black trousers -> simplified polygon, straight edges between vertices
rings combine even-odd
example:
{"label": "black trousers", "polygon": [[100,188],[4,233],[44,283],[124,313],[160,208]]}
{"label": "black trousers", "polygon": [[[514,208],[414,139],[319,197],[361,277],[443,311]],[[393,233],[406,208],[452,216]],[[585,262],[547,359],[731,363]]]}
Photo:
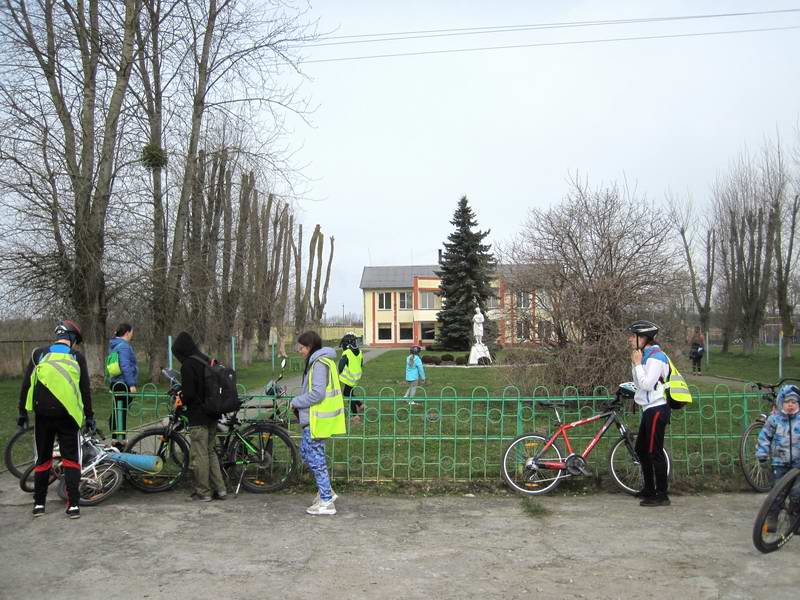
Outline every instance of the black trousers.
{"label": "black trousers", "polygon": [[643,411],[636,443],[636,450],[641,465],[644,483],[644,493],[666,496],[668,489],[668,478],[667,461],[663,451],[666,428],[670,421],[671,410],[667,404],[647,409]]}
{"label": "black trousers", "polygon": [[109,429],[112,433],[112,439],[125,439],[127,431],[127,419],[129,408],[133,398],[127,392],[111,389],[114,394],[113,399],[114,404],[109,420]]}
{"label": "black trousers", "polygon": [[70,507],[79,504],[79,485],[81,470],[80,443],[79,428],[75,420],[68,416],[50,417],[37,414],[35,418],[36,464],[34,471],[34,504],[45,505],[52,465],[54,441],[58,439],[61,458],[61,465],[66,484]]}
{"label": "black trousers", "polygon": [[342,393],[345,398],[350,398],[350,410],[351,414],[356,414],[359,412],[363,402],[353,397],[353,388],[346,384],[342,384]]}

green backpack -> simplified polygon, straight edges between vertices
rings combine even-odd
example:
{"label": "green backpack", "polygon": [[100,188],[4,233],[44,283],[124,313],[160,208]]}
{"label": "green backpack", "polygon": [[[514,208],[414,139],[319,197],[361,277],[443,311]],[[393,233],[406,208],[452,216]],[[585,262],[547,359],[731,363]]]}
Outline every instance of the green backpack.
{"label": "green backpack", "polygon": [[116,350],[107,355],[105,362],[105,373],[108,380],[118,377],[122,374],[121,366],[119,360],[119,354]]}

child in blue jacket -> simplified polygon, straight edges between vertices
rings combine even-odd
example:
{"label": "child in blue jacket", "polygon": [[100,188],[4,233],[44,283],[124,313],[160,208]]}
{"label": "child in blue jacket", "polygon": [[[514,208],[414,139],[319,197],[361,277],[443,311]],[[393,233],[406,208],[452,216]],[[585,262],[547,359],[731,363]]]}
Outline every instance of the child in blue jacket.
{"label": "child in blue jacket", "polygon": [[[800,468],[800,402],[800,388],[794,385],[786,385],[780,391],[776,399],[775,410],[767,419],[759,436],[755,457],[764,464],[770,459],[773,473],[773,481],[776,482],[792,468]],[[798,478],[789,494],[792,510],[800,511],[800,478]],[[774,505],[767,517],[767,532],[775,532],[780,506]]]}
{"label": "child in blue jacket", "polygon": [[403,398],[408,398],[409,406],[417,404],[412,400],[415,396],[418,383],[424,384],[426,377],[422,361],[419,355],[421,351],[421,347],[415,344],[410,350],[410,352],[405,362],[405,379],[409,386]]}

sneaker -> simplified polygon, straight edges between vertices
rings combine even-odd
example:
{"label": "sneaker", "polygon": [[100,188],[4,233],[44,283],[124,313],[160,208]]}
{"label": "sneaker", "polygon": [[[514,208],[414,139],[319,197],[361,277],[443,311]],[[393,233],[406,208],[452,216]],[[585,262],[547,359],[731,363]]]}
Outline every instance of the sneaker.
{"label": "sneaker", "polygon": [[332,500],[328,502],[323,502],[315,503],[306,509],[306,512],[311,515],[335,515],[337,512],[333,501]]}
{"label": "sneaker", "polygon": [[670,499],[666,496],[653,495],[653,496],[644,498],[640,503],[640,506],[646,507],[650,507],[669,506],[671,503]]}
{"label": "sneaker", "polygon": [[211,496],[203,495],[195,493],[192,493],[191,497],[190,497],[192,501],[205,502],[210,502],[214,499]]}
{"label": "sneaker", "polygon": [[408,406],[410,407],[419,406],[420,404],[421,403],[411,400],[408,401]]}
{"label": "sneaker", "polygon": [[[319,492],[317,492],[314,502],[312,506],[320,503],[321,502],[321,498]],[[338,495],[334,492],[336,491],[331,490],[332,492],[332,497],[330,501],[330,502],[334,502],[338,499]]]}
{"label": "sneaker", "polygon": [[35,505],[32,511],[33,518],[41,516],[45,514],[45,506],[43,505]]}
{"label": "sneaker", "polygon": [[76,506],[69,506],[65,512],[67,516],[71,519],[76,519],[80,518],[80,510],[79,506],[75,505]]}
{"label": "sneaker", "polygon": [[222,491],[220,492],[214,492],[212,496],[212,499],[217,500],[225,500],[227,497],[227,493],[226,491]]}

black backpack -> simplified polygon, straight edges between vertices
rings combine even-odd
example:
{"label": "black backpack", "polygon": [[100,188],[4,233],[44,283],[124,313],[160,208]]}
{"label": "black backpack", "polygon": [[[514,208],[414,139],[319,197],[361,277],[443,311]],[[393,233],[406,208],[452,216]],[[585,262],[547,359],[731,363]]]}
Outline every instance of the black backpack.
{"label": "black backpack", "polygon": [[199,361],[204,367],[204,382],[205,396],[203,407],[205,413],[212,416],[216,416],[226,413],[238,411],[242,403],[238,396],[235,371],[212,359],[210,363],[200,356],[195,355],[191,357]]}

